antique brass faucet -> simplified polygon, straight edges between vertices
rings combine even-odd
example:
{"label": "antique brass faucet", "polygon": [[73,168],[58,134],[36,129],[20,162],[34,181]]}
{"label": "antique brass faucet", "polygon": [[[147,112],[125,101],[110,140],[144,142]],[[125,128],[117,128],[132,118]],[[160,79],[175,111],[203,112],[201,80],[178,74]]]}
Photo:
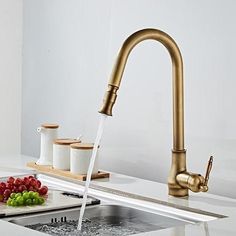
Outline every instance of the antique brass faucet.
{"label": "antique brass faucet", "polygon": [[169,195],[180,197],[188,196],[188,189],[192,190],[193,192],[208,191],[207,183],[209,178],[209,175],[212,165],[213,158],[211,157],[208,163],[207,172],[205,178],[198,174],[187,172],[186,167],[186,151],[184,147],[184,102],[183,93],[184,95],[183,86],[183,63],[180,51],[174,40],[166,33],[157,29],[144,29],[134,33],[126,39],[121,48],[114,66],[108,86],[108,89],[105,95],[102,108],[99,112],[111,116],[112,114],[112,108],[116,100],[117,95],[117,91],[119,88],[126,63],[131,50],[139,43],[145,40],[149,40],[150,39],[158,41],[164,45],[168,50],[172,60],[173,86],[173,140],[172,159],[172,163],[168,179]]}

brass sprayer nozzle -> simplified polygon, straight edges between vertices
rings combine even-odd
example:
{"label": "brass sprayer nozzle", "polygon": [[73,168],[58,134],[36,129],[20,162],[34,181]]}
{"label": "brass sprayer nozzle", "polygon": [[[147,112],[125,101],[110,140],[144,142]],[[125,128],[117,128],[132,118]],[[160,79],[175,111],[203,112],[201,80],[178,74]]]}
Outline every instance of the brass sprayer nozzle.
{"label": "brass sprayer nozzle", "polygon": [[103,101],[103,105],[100,111],[99,112],[103,114],[105,114],[109,116],[112,116],[112,108],[116,100],[117,95],[116,93],[119,88],[115,86],[109,84],[108,87],[108,89],[106,93],[105,94]]}

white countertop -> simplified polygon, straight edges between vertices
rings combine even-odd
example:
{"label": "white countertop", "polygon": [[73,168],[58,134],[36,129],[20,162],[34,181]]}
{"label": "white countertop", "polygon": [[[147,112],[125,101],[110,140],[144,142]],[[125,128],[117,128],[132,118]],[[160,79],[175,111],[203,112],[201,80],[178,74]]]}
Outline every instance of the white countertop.
{"label": "white countertop", "polygon": [[[150,198],[155,199],[160,202],[185,208],[192,208],[217,214],[228,216],[227,218],[224,218],[206,222],[192,225],[192,224],[162,230],[155,232],[150,232],[139,235],[156,235],[165,236],[205,236],[209,236],[236,235],[236,200],[234,199],[223,197],[206,193],[194,193],[190,192],[190,196],[185,199],[168,196],[167,191],[167,185],[150,181],[122,175],[118,174],[112,174],[109,179],[92,180],[92,184],[95,186],[117,190],[128,193],[139,195]],[[24,169],[27,162],[31,160],[36,160],[31,157],[23,156],[15,156],[17,157],[0,158],[0,177],[7,174],[12,171],[13,173],[15,168]],[[2,235],[45,235],[36,231],[32,234],[32,230],[22,227],[0,220],[0,232]],[[6,171],[4,171],[4,167],[8,167]],[[22,171],[18,169],[18,173]]]}

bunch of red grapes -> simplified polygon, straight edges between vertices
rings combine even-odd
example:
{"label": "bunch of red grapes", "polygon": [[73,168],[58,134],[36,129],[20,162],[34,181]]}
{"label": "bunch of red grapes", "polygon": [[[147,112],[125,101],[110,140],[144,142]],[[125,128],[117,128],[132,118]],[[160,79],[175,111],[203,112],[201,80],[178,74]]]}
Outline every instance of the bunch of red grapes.
{"label": "bunch of red grapes", "polygon": [[21,193],[25,191],[29,191],[38,192],[40,196],[43,196],[47,194],[48,190],[47,186],[41,186],[41,182],[37,179],[32,176],[27,176],[29,177],[19,178],[9,177],[6,183],[5,182],[1,182],[0,185],[0,202],[7,202],[8,198],[10,197],[11,193]]}

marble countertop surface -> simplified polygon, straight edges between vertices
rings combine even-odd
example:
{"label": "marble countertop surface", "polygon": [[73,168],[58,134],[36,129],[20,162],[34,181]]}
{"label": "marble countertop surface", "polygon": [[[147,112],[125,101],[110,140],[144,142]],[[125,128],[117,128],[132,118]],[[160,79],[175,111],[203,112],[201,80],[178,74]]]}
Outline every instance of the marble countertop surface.
{"label": "marble countertop surface", "polygon": [[[165,229],[154,232],[143,233],[138,235],[151,235],[149,236],[156,235],[165,236],[220,236],[224,235],[231,236],[236,236],[236,199],[229,198],[206,193],[194,193],[190,192],[190,196],[187,198],[176,198],[167,195],[167,185],[155,182],[132,177],[118,174],[112,173],[109,179],[92,180],[92,186],[96,189],[101,189],[108,190],[112,193],[120,192],[143,197],[153,199],[160,203],[179,208],[187,209],[189,208],[221,215],[227,216],[227,217],[196,224],[189,224],[173,228]],[[27,162],[34,160],[36,160],[32,157],[20,155],[18,156],[13,156],[5,158],[0,156],[0,177],[27,172],[28,173],[32,173],[29,169],[25,167]],[[46,235],[23,227],[0,220],[0,233],[3,235]],[[80,188],[84,188],[81,185]]]}

